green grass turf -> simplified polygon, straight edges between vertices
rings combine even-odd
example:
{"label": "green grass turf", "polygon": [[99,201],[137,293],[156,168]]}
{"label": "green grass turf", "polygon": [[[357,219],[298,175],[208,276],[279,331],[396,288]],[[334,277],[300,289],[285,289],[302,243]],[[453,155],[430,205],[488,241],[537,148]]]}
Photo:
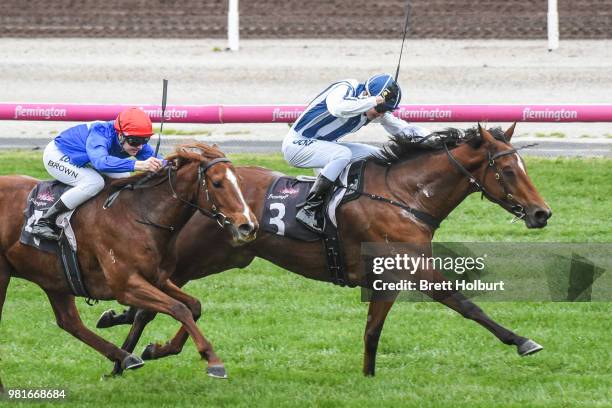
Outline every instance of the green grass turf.
{"label": "green grass turf", "polygon": [[[519,358],[514,349],[500,343],[484,329],[435,303],[397,303],[391,312],[382,335],[375,379],[361,376],[362,340],[367,305],[359,302],[359,291],[306,280],[259,259],[247,268],[231,271],[189,284],[185,289],[203,302],[203,317],[198,323],[225,362],[231,379],[225,381],[208,379],[191,340],[181,355],[147,363],[143,368],[116,379],[100,380],[113,366],[94,351],[58,328],[43,292],[33,284],[15,278],[11,282],[0,328],[0,373],[6,388],[63,388],[67,390],[69,406],[323,406],[442,406],[467,407],[514,406],[612,406],[611,303],[486,303],[481,305],[496,321],[545,345],[545,350],[528,358]],[[553,209],[554,215],[544,230],[527,230],[523,224],[509,224],[510,215],[473,194],[444,222],[436,237],[436,241],[611,242],[610,201],[612,194],[612,160],[526,158],[527,166],[534,182]],[[1,152],[0,174],[25,174],[47,178],[38,152]],[[149,326],[139,346],[168,339],[179,326],[168,317],[161,316]],[[241,154],[231,156],[237,164],[257,164],[296,175],[299,171],[288,168],[279,155],[262,156]],[[89,308],[81,299],[78,303],[84,323],[93,328],[100,313],[108,308],[122,309],[117,303],[107,301]],[[117,344],[123,340],[127,326],[95,331]]]}

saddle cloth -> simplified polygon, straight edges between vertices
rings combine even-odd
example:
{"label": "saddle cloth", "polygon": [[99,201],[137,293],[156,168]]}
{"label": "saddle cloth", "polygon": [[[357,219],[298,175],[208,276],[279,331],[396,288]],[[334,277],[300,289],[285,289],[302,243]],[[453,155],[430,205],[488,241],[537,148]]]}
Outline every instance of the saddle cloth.
{"label": "saddle cloth", "polygon": [[57,254],[66,279],[74,295],[86,297],[89,305],[91,298],[84,284],[78,261],[76,239],[70,223],[70,219],[75,210],[59,215],[56,222],[63,230],[59,242],[41,239],[31,234],[32,225],[41,217],[43,213],[57,201],[63,192],[71,187],[55,180],[39,182],[29,194],[24,212],[25,221],[20,236],[20,242],[25,245],[31,246],[43,251]]}
{"label": "saddle cloth", "polygon": [[[294,218],[299,210],[297,207],[305,201],[315,179],[314,177],[299,176],[295,178],[286,176],[280,176],[270,186],[266,194],[261,224],[264,231],[298,240],[310,242],[319,241],[322,237],[309,230]],[[343,187],[336,187],[326,207],[326,223],[331,222],[333,226],[337,228],[336,213],[337,209],[342,204],[358,197],[361,191],[364,161],[354,163],[343,171],[339,178]],[[348,186],[348,194],[347,188],[343,186]]]}
{"label": "saddle cloth", "polygon": [[[31,234],[32,227],[49,207],[53,205],[65,191],[71,187],[56,180],[40,181],[33,189],[28,196],[24,212],[25,220],[20,237],[21,244],[32,246],[43,251],[57,253],[57,243],[36,237]],[[76,252],[77,248],[76,240],[73,229],[70,224],[70,219],[75,210],[59,215],[56,222],[58,226],[62,228],[72,250]]]}

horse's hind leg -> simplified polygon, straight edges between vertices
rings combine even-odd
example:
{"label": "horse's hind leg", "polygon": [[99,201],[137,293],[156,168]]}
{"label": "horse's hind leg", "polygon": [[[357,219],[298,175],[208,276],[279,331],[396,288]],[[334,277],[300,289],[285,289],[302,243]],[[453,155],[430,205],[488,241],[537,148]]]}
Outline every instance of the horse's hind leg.
{"label": "horse's hind leg", "polygon": [[387,301],[372,300],[369,305],[368,314],[364,337],[364,342],[365,348],[364,353],[363,374],[367,376],[375,376],[375,368],[377,349],[380,337],[386,317],[394,302],[395,301],[390,299]]}
{"label": "horse's hind leg", "polygon": [[141,359],[117,347],[113,344],[105,340],[85,327],[81,320],[74,301],[74,296],[47,292],[47,294],[55,314],[58,326],[72,335],[90,346],[105,356],[110,360],[121,364],[123,369],[132,369],[140,367],[144,364]]}
{"label": "horse's hind leg", "polygon": [[113,309],[105,310],[99,318],[96,325],[97,328],[105,328],[112,327],[118,325],[133,324],[138,308],[130,307],[122,313],[117,315]]}
{"label": "horse's hind leg", "polygon": [[[483,310],[459,292],[455,291],[437,291],[433,292],[424,292],[437,301],[458,312],[464,317],[475,321],[495,335],[499,340],[508,345],[516,345],[518,353],[521,357],[541,351],[543,347],[532,340],[526,338],[518,335],[502,326],[487,316]],[[419,279],[426,279],[430,282],[448,282],[444,276],[437,271],[428,270]]]}
{"label": "horse's hind leg", "polygon": [[[157,313],[131,307],[129,310],[136,310],[132,325],[128,334],[121,348],[129,353],[133,352],[147,324],[154,319]],[[115,362],[114,368],[111,374],[112,376],[121,375],[123,371],[120,363]],[[143,359],[147,359],[143,357]]]}
{"label": "horse's hind leg", "polygon": [[[192,303],[195,299],[186,294],[175,286],[165,287],[163,291],[152,285],[141,276],[137,274],[132,274],[128,280],[128,287],[123,293],[117,294],[118,299],[123,303],[140,308],[167,314],[180,321],[194,341],[197,349],[202,358],[207,360],[208,364],[207,372],[209,376],[221,378],[227,378],[224,366],[220,358],[215,354],[212,344],[205,338],[196,325],[192,314],[195,304],[188,307],[181,301],[176,298]],[[171,297],[168,293],[172,293]]]}
{"label": "horse's hind leg", "polygon": [[10,267],[8,263],[4,257],[0,255],[0,322],[2,318],[2,313],[3,307],[6,297],[7,290],[10,279]]}
{"label": "horse's hind leg", "polygon": [[[161,358],[170,355],[175,355],[180,353],[190,335],[182,324],[180,329],[173,339],[164,345],[152,343],[147,345],[141,356],[143,360],[149,360]],[[133,352],[147,324],[154,319],[157,313],[140,309],[135,315],[133,323],[129,333],[121,348],[129,352]],[[172,293],[168,293],[171,297],[174,293],[179,297],[177,300],[181,301],[187,305],[191,310],[194,321],[198,320],[201,314],[201,309],[200,302],[196,299],[180,291],[176,294],[173,290]],[[114,375],[121,374],[122,370],[120,364],[115,363],[114,369],[112,373]],[[129,310],[138,310],[133,307]],[[166,288],[162,286],[162,291]]]}

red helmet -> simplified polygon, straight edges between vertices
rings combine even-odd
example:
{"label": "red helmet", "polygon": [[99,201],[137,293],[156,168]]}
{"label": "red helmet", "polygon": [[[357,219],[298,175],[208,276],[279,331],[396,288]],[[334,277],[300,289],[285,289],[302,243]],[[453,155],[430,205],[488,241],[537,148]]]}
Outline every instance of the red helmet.
{"label": "red helmet", "polygon": [[134,137],[149,138],[153,135],[152,123],[148,115],[143,110],[133,107],[135,108],[128,108],[120,113],[114,123],[114,127],[117,132],[127,137]]}

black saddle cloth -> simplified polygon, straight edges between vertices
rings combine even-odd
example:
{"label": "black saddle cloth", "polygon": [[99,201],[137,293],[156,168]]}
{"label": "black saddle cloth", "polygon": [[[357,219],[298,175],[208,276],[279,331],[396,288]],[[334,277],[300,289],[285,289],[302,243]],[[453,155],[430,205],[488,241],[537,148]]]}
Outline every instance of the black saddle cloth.
{"label": "black saddle cloth", "polygon": [[[299,209],[297,207],[305,201],[308,193],[313,185],[313,181],[305,181],[286,176],[280,176],[270,186],[266,194],[261,224],[264,231],[294,239],[309,242],[319,241],[322,237],[305,228],[295,217]],[[338,207],[344,203],[358,197],[362,187],[363,173],[365,161],[353,163],[349,172],[347,182],[349,189],[342,200]],[[325,209],[326,224],[331,225],[331,221],[327,217],[327,207]]]}
{"label": "black saddle cloth", "polygon": [[57,242],[47,240],[34,237],[31,233],[31,228],[49,207],[53,205],[65,191],[71,187],[56,180],[46,180],[38,183],[32,190],[27,198],[26,205],[24,212],[25,221],[20,236],[20,242],[25,245],[28,245],[47,252],[57,253],[58,249]]}
{"label": "black saddle cloth", "polygon": [[65,234],[61,234],[60,241],[52,241],[36,237],[31,234],[32,225],[41,217],[44,212],[56,202],[65,191],[71,187],[56,180],[38,182],[28,196],[24,213],[25,220],[20,237],[20,242],[25,245],[31,246],[43,251],[53,253],[57,255],[65,277],[74,295],[88,298],[88,304],[91,297],[84,284],[76,252],[72,248]]}

